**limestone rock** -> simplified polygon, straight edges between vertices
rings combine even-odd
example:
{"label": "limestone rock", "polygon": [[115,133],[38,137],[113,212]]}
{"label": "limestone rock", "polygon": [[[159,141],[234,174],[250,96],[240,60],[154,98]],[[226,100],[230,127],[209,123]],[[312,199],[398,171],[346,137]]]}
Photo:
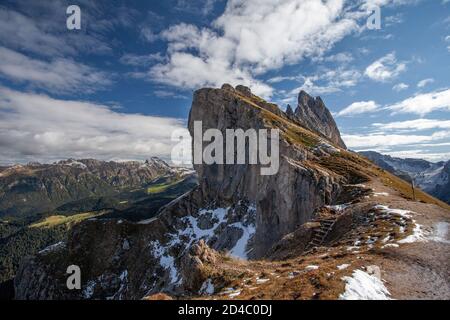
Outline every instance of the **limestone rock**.
{"label": "limestone rock", "polygon": [[302,90],[299,94],[298,99],[298,105],[295,111],[296,119],[305,127],[322,135],[335,144],[340,147],[346,149],[345,143],[343,142],[336,124],[331,114],[320,97],[314,98]]}

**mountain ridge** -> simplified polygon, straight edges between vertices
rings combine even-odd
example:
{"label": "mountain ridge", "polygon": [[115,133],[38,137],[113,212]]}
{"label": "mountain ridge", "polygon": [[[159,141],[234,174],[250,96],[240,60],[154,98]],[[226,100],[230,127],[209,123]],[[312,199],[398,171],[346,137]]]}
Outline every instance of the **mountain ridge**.
{"label": "mountain ridge", "polygon": [[76,160],[72,159],[64,160],[50,164],[31,163],[27,165],[16,165],[4,168],[0,173],[0,216],[13,216],[44,213],[54,210],[67,203],[91,197],[97,197],[116,195],[123,190],[140,187],[160,175],[171,173],[172,169],[163,161],[153,158],[145,162],[130,161],[126,162],[103,161],[92,159],[86,159]]}
{"label": "mountain ridge", "polygon": [[[202,121],[205,129],[214,128],[222,132],[230,128],[275,128],[280,130],[280,161],[279,172],[271,177],[259,175],[260,165],[218,165],[194,164],[200,185],[162,208],[156,217],[135,223],[115,220],[87,220],[72,229],[67,242],[23,261],[15,281],[16,297],[20,299],[141,299],[162,293],[181,298],[288,298],[292,299],[337,298],[344,290],[343,276],[351,277],[351,269],[363,268],[369,272],[365,261],[389,266],[389,257],[380,260],[378,251],[394,250],[399,242],[414,236],[417,228],[416,221],[422,222],[423,216],[414,214],[414,221],[406,209],[428,209],[428,219],[448,219],[449,206],[420,191],[416,193],[417,202],[412,201],[412,191],[407,183],[376,166],[365,158],[345,149],[300,125],[276,106],[254,95],[247,87],[225,85],[220,88],[202,88],[194,93],[188,126],[192,135],[194,121]],[[66,274],[65,265],[77,264],[83,272],[83,287],[81,291],[69,291],[65,286]],[[443,246],[435,250],[437,259],[446,257]],[[387,205],[405,209],[391,211]],[[338,269],[344,263],[353,267]],[[284,252],[295,246],[297,251]],[[355,258],[358,254],[366,258],[362,259]],[[422,254],[432,254],[428,249]],[[400,283],[394,278],[391,283]],[[252,293],[252,288],[260,289]]]}

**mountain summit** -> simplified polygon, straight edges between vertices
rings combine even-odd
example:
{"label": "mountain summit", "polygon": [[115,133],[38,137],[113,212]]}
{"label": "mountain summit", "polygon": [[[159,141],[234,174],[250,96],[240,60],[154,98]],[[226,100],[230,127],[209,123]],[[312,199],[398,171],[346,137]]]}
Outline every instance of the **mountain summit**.
{"label": "mountain summit", "polygon": [[[298,97],[298,105],[295,110],[294,115],[290,117],[296,120],[303,126],[314,132],[318,133],[331,141],[340,147],[345,149],[346,146],[341,137],[334,119],[330,112],[320,97],[314,98],[304,91],[301,90]],[[289,115],[290,112],[286,113]]]}

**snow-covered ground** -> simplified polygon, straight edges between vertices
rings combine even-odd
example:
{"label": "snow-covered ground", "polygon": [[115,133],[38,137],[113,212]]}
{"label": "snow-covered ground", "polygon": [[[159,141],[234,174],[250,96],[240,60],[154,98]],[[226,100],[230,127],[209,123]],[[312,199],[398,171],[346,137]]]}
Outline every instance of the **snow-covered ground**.
{"label": "snow-covered ground", "polygon": [[211,295],[214,293],[215,289],[214,285],[211,280],[212,279],[207,279],[202,285],[199,292],[200,294],[204,294]]}
{"label": "snow-covered ground", "polygon": [[437,222],[433,227],[433,232],[426,238],[432,241],[441,242],[443,243],[450,244],[450,240],[448,238],[450,223],[444,222]]}
{"label": "snow-covered ground", "polygon": [[[416,220],[412,219],[414,212],[408,210],[398,209],[393,209],[383,205],[378,205],[374,208],[379,210],[384,214],[393,214],[398,215],[406,219],[411,219],[414,226],[413,233],[405,238],[398,241],[401,244],[418,242],[419,241],[426,241],[425,234],[421,225],[416,222]],[[404,232],[404,227],[400,227],[400,232]]]}
{"label": "snow-covered ground", "polygon": [[388,290],[380,279],[361,270],[355,270],[350,278],[347,276],[342,278],[346,283],[345,290],[339,297],[342,300],[390,300],[390,294]]}
{"label": "snow-covered ground", "polygon": [[345,210],[348,206],[349,208],[349,204],[342,204],[338,205],[330,205],[324,206],[327,208],[331,210],[338,211],[336,212],[341,212]]}
{"label": "snow-covered ground", "polygon": [[167,253],[167,247],[163,246],[157,241],[152,241],[150,245],[152,252],[153,256],[157,259],[159,259],[159,263],[164,269],[168,270],[170,278],[172,284],[176,284],[180,282],[178,271],[175,264],[175,259],[171,255]]}

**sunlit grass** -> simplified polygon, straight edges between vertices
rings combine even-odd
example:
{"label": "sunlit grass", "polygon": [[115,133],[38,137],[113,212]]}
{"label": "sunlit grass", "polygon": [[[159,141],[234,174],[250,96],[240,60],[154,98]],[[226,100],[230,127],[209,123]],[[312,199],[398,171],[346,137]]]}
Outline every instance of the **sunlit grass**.
{"label": "sunlit grass", "polygon": [[42,220],[29,226],[31,228],[50,228],[64,224],[71,226],[75,224],[79,223],[87,219],[95,217],[100,215],[103,213],[95,212],[90,212],[86,213],[82,213],[70,216],[56,215],[49,216]]}

